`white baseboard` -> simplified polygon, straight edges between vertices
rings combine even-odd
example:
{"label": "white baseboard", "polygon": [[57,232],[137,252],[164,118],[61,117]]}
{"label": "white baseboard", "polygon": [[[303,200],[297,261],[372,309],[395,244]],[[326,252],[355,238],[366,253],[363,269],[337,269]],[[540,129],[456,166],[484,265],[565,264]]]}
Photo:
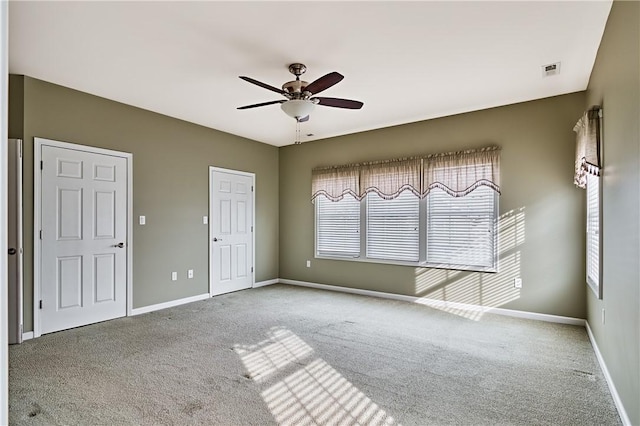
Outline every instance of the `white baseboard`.
{"label": "white baseboard", "polygon": [[604,375],[616,407],[622,422],[626,426],[631,426],[632,424],[624,407],[621,400],[601,353],[599,349],[594,336],[588,322],[585,321],[585,326],[592,346],[599,364]]}
{"label": "white baseboard", "polygon": [[184,298],[158,304],[132,309],[131,316],[133,316],[155,311],[185,304],[210,298],[209,293],[205,293],[200,295]]}
{"label": "white baseboard", "polygon": [[23,332],[22,339],[24,341],[30,340],[34,338],[34,332],[32,331],[28,331],[30,332]]}
{"label": "white baseboard", "polygon": [[280,283],[321,289],[369,296],[404,301],[412,303],[416,303],[440,309],[458,309],[475,312],[491,313],[506,316],[535,320],[557,323],[581,326],[585,326],[585,320],[577,318],[552,315],[492,307],[487,307],[456,302],[450,302],[413,296],[404,295],[360,289],[329,285],[286,279],[279,279]]}
{"label": "white baseboard", "polygon": [[274,279],[257,282],[254,283],[253,288],[263,287],[266,286],[270,285],[277,284],[280,282],[280,279],[276,278]]}

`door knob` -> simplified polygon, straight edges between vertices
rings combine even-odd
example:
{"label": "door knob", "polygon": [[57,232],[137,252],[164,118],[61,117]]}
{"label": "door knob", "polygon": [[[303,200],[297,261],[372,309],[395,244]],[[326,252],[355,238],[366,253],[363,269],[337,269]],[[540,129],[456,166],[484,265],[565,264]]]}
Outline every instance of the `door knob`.
{"label": "door knob", "polygon": [[11,255],[15,255],[17,251],[16,250],[15,248],[9,248],[8,250],[8,254]]}
{"label": "door knob", "polygon": [[114,247],[120,248],[124,248],[124,243],[122,242],[119,243],[113,246]]}
{"label": "door knob", "polygon": [[221,241],[223,240],[221,239],[219,239],[215,237],[213,239],[214,242]]}

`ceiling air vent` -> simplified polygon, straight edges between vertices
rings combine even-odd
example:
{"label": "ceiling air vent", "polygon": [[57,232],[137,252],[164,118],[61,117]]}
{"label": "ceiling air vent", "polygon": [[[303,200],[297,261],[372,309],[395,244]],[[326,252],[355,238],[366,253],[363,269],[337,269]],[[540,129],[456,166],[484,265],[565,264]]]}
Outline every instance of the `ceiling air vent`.
{"label": "ceiling air vent", "polygon": [[548,77],[556,75],[560,73],[560,67],[561,63],[559,62],[558,62],[542,66],[542,71],[543,77]]}

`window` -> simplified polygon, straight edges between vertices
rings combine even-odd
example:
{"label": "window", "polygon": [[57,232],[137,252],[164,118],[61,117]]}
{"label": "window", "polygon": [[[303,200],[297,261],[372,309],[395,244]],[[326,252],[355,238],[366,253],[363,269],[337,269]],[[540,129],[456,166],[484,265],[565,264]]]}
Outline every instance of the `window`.
{"label": "window", "polygon": [[500,148],[493,146],[478,149],[422,156],[316,168],[312,169],[311,192],[315,207],[315,256],[371,262],[481,271],[497,271],[497,228],[498,198],[500,191]]}
{"label": "window", "polygon": [[316,198],[316,252],[318,256],[337,257],[355,257],[359,256],[360,250],[360,204],[352,195],[346,195],[340,201],[332,202],[323,196]]}
{"label": "window", "polygon": [[431,264],[440,264],[453,267],[460,266],[495,269],[495,246],[496,200],[495,191],[485,186],[481,186],[464,197],[454,197],[442,190],[437,188],[432,190],[427,198],[427,244],[426,261]]}
{"label": "window", "polygon": [[600,285],[600,186],[599,177],[591,174],[586,174],[587,207],[586,264],[587,267],[586,274],[588,284],[599,298],[601,298]]}
{"label": "window", "polygon": [[373,193],[367,194],[366,213],[366,252],[367,258],[392,260],[411,261],[415,262],[419,261],[419,197],[408,191],[403,191],[399,197],[389,200],[382,199],[378,194]]}
{"label": "window", "polygon": [[330,258],[350,258],[361,261],[404,264],[481,271],[497,271],[496,221],[497,217],[497,192],[486,186],[480,186],[465,196],[455,198],[439,188],[432,189],[425,199],[421,200],[410,191],[403,191],[398,197],[386,200],[375,193],[369,193],[360,203],[353,196],[345,196],[341,201],[333,202],[322,196],[316,198],[316,256]]}

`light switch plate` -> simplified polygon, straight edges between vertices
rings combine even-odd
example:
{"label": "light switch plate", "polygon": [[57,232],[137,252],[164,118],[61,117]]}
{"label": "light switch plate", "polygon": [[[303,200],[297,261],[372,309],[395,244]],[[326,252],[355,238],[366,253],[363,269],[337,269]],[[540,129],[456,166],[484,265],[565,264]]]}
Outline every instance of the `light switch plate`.
{"label": "light switch plate", "polygon": [[139,216],[139,224],[141,225],[145,225],[146,223],[146,217],[144,216]]}
{"label": "light switch plate", "polygon": [[171,276],[172,281],[177,281],[178,275],[177,277],[177,272],[173,272],[172,271]]}
{"label": "light switch plate", "polygon": [[203,216],[203,224],[206,224],[204,225],[208,224],[208,218],[207,216]]}
{"label": "light switch plate", "polygon": [[194,275],[193,269],[189,269],[187,274],[187,278],[191,279],[195,276]]}

